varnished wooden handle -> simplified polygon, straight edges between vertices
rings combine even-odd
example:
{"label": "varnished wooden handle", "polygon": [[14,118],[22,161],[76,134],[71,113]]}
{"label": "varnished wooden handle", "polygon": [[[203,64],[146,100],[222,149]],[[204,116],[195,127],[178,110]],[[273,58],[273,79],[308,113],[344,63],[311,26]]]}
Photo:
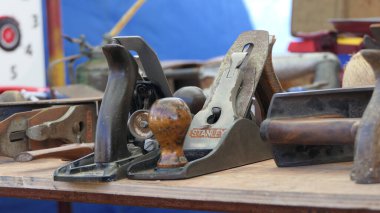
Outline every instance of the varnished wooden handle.
{"label": "varnished wooden handle", "polygon": [[185,102],[181,99],[172,97],[173,98],[165,98],[157,100],[152,106],[150,110],[149,117],[149,127],[160,145],[161,151],[161,157],[157,165],[158,168],[174,168],[183,166],[187,163],[187,159],[185,158],[182,145],[185,136],[188,128],[191,122],[191,114],[189,109]]}
{"label": "varnished wooden handle", "polygon": [[309,119],[289,119],[273,120],[267,119],[261,124],[260,131],[262,139],[274,144],[291,144],[314,145],[354,144],[356,132],[360,119],[350,118]]}

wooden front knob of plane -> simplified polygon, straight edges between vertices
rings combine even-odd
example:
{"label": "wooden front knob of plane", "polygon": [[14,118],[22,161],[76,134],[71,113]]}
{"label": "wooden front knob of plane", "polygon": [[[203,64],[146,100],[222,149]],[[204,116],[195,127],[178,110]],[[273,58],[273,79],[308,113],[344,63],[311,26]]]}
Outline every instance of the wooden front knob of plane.
{"label": "wooden front knob of plane", "polygon": [[161,157],[157,165],[158,168],[175,168],[183,166],[187,163],[187,159],[185,158],[182,145],[183,144],[186,133],[191,122],[191,114],[189,109],[185,102],[179,98],[171,97],[157,100],[151,107],[148,120],[150,129],[160,145],[161,151]]}

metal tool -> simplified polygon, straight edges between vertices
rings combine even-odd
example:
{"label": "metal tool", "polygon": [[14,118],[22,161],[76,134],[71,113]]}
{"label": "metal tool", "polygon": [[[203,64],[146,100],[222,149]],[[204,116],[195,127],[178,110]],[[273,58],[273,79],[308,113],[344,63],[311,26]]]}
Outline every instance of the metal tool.
{"label": "metal tool", "polygon": [[[56,110],[52,110],[52,108],[45,110],[34,116],[28,120],[29,128],[25,131],[28,138],[35,141],[43,141],[49,139],[57,139],[62,141],[66,143],[79,143],[90,142],[94,141],[94,137],[95,133],[94,127],[96,123],[97,117],[97,112],[95,107],[90,105],[76,105],[72,106],[68,106],[64,114],[55,120],[47,120],[37,116],[44,114],[44,116],[52,116],[53,114],[57,115]],[[45,121],[42,124],[41,121]]]}
{"label": "metal tool", "polygon": [[380,50],[363,50],[361,54],[376,76],[376,88],[359,88],[328,90],[288,94],[276,94],[272,100],[268,117],[261,125],[260,129],[262,138],[272,144],[276,162],[278,166],[296,166],[352,160],[354,142],[355,144],[355,154],[354,165],[351,174],[351,179],[358,183],[380,183],[379,133],[380,111],[379,105],[380,99]]}
{"label": "metal tool", "polygon": [[[68,144],[76,144],[92,142],[95,133],[93,127],[96,122],[97,112],[97,107],[98,99],[89,101],[67,100],[63,101],[54,100],[33,102],[26,102],[0,103],[0,114],[2,114],[4,119],[0,121],[0,154],[4,156],[12,157],[16,157],[22,152],[26,153],[32,151],[53,148]],[[71,103],[79,105],[66,105]],[[54,156],[51,152],[49,156]]]}
{"label": "metal tool", "polygon": [[348,89],[333,89],[291,93],[281,93],[275,94],[271,102],[267,118],[261,125],[260,130],[263,139],[271,143],[276,164],[280,167],[299,166],[346,161],[351,161],[353,158],[354,148],[353,141],[355,134],[355,128],[352,128],[362,116],[367,106],[373,92],[373,88],[354,88]]}
{"label": "metal tool", "polygon": [[339,88],[341,84],[340,79],[340,73],[341,67],[340,62],[338,58],[335,54],[327,52],[321,52],[317,53],[306,53],[290,54],[283,56],[273,57],[273,65],[276,72],[277,77],[280,79],[282,87],[283,87],[287,90],[294,90],[294,86],[299,88],[301,86],[304,91],[308,88],[307,84],[311,84],[315,87],[319,87],[322,89],[335,88]]}
{"label": "metal tool", "polygon": [[[108,69],[107,62],[102,52],[101,45],[111,43],[113,37],[119,34],[121,30],[125,27],[138,10],[144,4],[145,0],[137,0],[124,14],[109,32],[106,32],[103,36],[103,40],[102,44],[97,45],[93,46],[88,43],[84,35],[82,35],[78,38],[72,38],[66,35],[61,36],[69,42],[78,45],[79,49],[79,53],[62,58],[59,58],[53,61],[49,64],[48,73],[52,73],[57,65],[63,62],[67,62],[68,71],[69,77],[71,84],[76,83],[89,85],[101,91],[104,91],[106,86]],[[74,65],[76,61],[81,58],[87,58],[86,62],[80,63],[74,70]],[[54,79],[49,79],[50,84]]]}
{"label": "metal tool", "polygon": [[[142,156],[149,154],[137,143],[141,138],[133,136],[140,134],[131,134],[127,129],[128,120],[131,125],[137,124],[139,116],[142,119],[144,112],[138,110],[147,110],[156,99],[166,97],[172,95],[156,55],[152,49],[148,46],[142,38],[138,37],[116,37],[112,44],[103,46],[103,52],[107,59],[110,71],[102,105],[100,109],[95,141],[95,151],[94,153],[72,162],[56,170],[54,174],[54,180],[65,181],[110,181],[119,179],[125,177],[128,166]],[[145,71],[146,77],[139,75],[139,65],[129,51],[136,51],[141,61],[141,65],[140,69]],[[140,127],[144,127],[143,123],[139,122]]]}
{"label": "metal tool", "polygon": [[[149,116],[149,126],[152,119],[157,126],[156,118],[162,122],[160,128],[169,130],[161,131],[160,129],[152,130],[157,140],[161,145],[161,158],[158,150],[147,154],[129,165],[128,172],[128,177],[134,179],[181,179],[188,178],[235,167],[264,160],[271,158],[270,145],[262,142],[259,135],[259,129],[252,117],[250,111],[253,96],[265,65],[268,61],[268,54],[275,39],[269,40],[271,38],[266,31],[250,31],[241,34],[225,56],[216,79],[211,89],[211,93],[201,110],[195,115],[185,136],[183,150],[178,147],[182,142],[180,132],[186,130],[187,126],[178,118],[187,117],[182,104],[175,100],[170,101],[162,99],[158,101],[158,109],[152,106]],[[170,129],[178,127],[172,130],[178,134],[170,134]],[[186,162],[182,154],[183,151],[188,162]],[[166,162],[165,158],[174,158]],[[168,137],[159,136],[163,134]]]}
{"label": "metal tool", "polygon": [[84,98],[54,99],[47,100],[33,101],[28,101],[6,102],[0,102],[0,121],[1,121],[14,114],[18,112],[23,112],[30,111],[36,109],[40,109],[54,106],[71,105],[90,104],[95,105],[97,109],[100,106],[101,98],[97,97],[99,98]]}
{"label": "metal tool", "polygon": [[148,125],[148,121],[149,111],[147,110],[138,110],[133,113],[130,117],[127,124],[128,128],[130,132],[135,138],[136,140],[140,140],[142,141],[151,138],[153,135]]}

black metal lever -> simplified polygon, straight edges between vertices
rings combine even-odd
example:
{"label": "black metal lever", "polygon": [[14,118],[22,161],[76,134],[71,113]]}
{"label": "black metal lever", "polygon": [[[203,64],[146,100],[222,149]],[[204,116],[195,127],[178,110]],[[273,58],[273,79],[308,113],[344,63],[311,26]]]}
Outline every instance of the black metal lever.
{"label": "black metal lever", "polygon": [[138,36],[121,36],[113,38],[116,42],[124,46],[125,50],[136,51],[139,56],[146,74],[149,80],[155,84],[160,90],[161,95],[159,96],[166,97],[172,97],[172,92],[171,92],[166,78],[163,71],[159,60],[156,54],[153,50],[144,40],[144,39]]}
{"label": "black metal lever", "polygon": [[117,44],[110,44],[103,46],[103,52],[106,57],[110,70],[110,71],[106,88],[98,118],[95,143],[95,163],[106,163],[130,156],[131,154],[127,147],[128,138],[127,123],[129,116],[133,94],[138,74],[138,66],[132,55],[121,45]]}

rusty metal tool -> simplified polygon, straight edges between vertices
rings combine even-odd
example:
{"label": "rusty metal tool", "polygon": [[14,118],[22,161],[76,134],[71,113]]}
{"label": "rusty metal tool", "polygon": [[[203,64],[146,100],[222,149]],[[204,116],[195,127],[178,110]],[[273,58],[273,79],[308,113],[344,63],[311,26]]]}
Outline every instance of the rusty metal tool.
{"label": "rusty metal tool", "polygon": [[280,167],[300,166],[345,161],[349,161],[353,159],[355,134],[358,123],[366,108],[373,92],[373,88],[369,87],[367,88],[352,88],[320,90],[304,92],[286,93],[279,93],[274,95],[269,108],[267,119],[262,122],[260,129],[262,138],[272,144],[273,153],[276,164]]}
{"label": "rusty metal tool", "polygon": [[[58,114],[50,109],[50,108],[30,118],[28,121],[29,128],[26,130],[26,134],[29,139],[35,141],[44,141],[49,139],[53,139],[62,141],[65,143],[81,143],[90,142],[94,141],[95,130],[94,129],[97,119],[97,112],[95,107],[90,105],[75,105],[67,107],[67,108],[63,115],[56,119],[47,120],[43,118],[50,116],[57,115]],[[30,147],[36,146],[32,141]],[[40,117],[43,115],[45,117]]]}
{"label": "rusty metal tool", "polygon": [[[376,88],[358,88],[330,90],[288,94],[276,94],[272,101],[268,118],[261,125],[260,129],[262,138],[272,144],[276,162],[278,166],[292,166],[307,165],[351,160],[355,152],[354,165],[351,174],[351,179],[358,183],[380,183],[379,133],[380,111],[379,105],[380,97],[380,50],[363,50],[361,53],[364,59],[376,76]],[[353,151],[354,142],[355,144],[355,151]]]}
{"label": "rusty metal tool", "polygon": [[[203,157],[213,150],[221,142],[220,138],[223,132],[230,128],[233,123],[240,118],[247,118],[250,112],[251,100],[254,94],[268,57],[269,45],[270,42],[268,32],[264,31],[249,31],[251,32],[242,33],[228,52],[223,61],[211,90],[210,97],[206,101],[202,110],[195,115],[189,128],[189,132],[186,136],[185,140],[184,149],[187,157],[191,159],[197,159]],[[212,136],[204,136],[208,132],[217,133]]]}
{"label": "rusty metal tool", "polygon": [[[211,90],[210,96],[206,100],[202,109],[195,115],[189,124],[190,111],[184,103],[175,98],[158,100],[152,107],[149,114],[149,125],[156,139],[161,146],[161,155],[157,155],[153,152],[147,154],[138,160],[130,164],[128,171],[128,177],[134,179],[183,179],[227,169],[272,158],[269,145],[260,140],[259,129],[250,112],[253,97],[265,66],[268,61],[268,55],[271,44],[275,40],[265,31],[249,31],[241,34],[225,56]],[[274,87],[272,91],[280,88]],[[263,99],[272,95],[268,94]]]}
{"label": "rusty metal tool", "polygon": [[[365,123],[368,131],[370,124],[368,124],[370,116],[361,118],[366,108],[370,108],[369,102],[374,88],[368,87],[362,88],[341,89],[307,92],[283,94],[276,94],[271,103],[269,116],[261,125],[261,134],[263,139],[273,144],[273,149],[275,160],[278,166],[296,166],[335,162],[352,160],[354,155],[354,140],[359,141],[358,137],[370,139],[362,135],[370,136],[367,134],[356,134]],[[370,71],[376,72],[379,67],[380,50],[361,50],[361,56],[364,62]],[[358,149],[366,153],[367,158],[363,154],[357,159],[373,159],[375,158],[368,157],[370,148],[364,149]],[[372,113],[371,118],[376,117],[377,113]],[[359,172],[361,176],[364,172]],[[363,179],[357,181],[360,183]]]}
{"label": "rusty metal tool", "polygon": [[[144,148],[145,140],[150,138],[149,131],[144,124],[144,119],[146,119],[146,111],[156,99],[171,96],[172,95],[157,57],[153,50],[148,46],[142,38],[138,37],[115,37],[112,44],[104,45],[103,52],[106,57],[110,71],[106,88],[99,114],[96,130],[95,145],[94,153],[74,161],[56,170],[54,174],[54,180],[63,181],[111,181],[126,177],[128,166],[142,156],[151,153],[158,155],[156,147],[150,152]],[[141,63],[138,63],[129,51],[134,51],[138,53]],[[127,130],[133,128],[134,132]],[[141,76],[139,70],[143,72]]]}
{"label": "rusty metal tool", "polygon": [[0,154],[9,157],[16,157],[19,153],[51,148],[58,147],[65,144],[78,144],[88,142],[92,142],[94,133],[93,126],[96,122],[96,106],[93,104],[82,104],[84,105],[64,106],[55,106],[23,112],[15,113],[0,122]]}
{"label": "rusty metal tool", "polygon": [[0,140],[0,151],[1,155],[9,157],[15,157],[19,153],[28,149],[27,139],[25,135],[25,131],[27,128],[27,119],[32,116],[38,113],[38,110],[29,111],[17,113],[1,121],[0,126],[0,133],[1,131]]}
{"label": "rusty metal tool", "polygon": [[23,112],[30,111],[36,109],[40,109],[54,106],[71,105],[91,104],[95,106],[96,106],[97,109],[100,105],[101,100],[100,96],[95,98],[78,98],[58,99],[54,99],[34,101],[28,101],[6,102],[0,102],[0,121],[1,121],[14,114],[18,112]]}
{"label": "rusty metal tool", "polygon": [[321,52],[319,53],[295,53],[283,56],[274,57],[273,64],[276,74],[280,81],[282,85],[286,90],[300,88],[301,85],[303,89],[307,89],[303,85],[313,84],[312,85],[318,86],[322,89],[335,88],[339,88],[341,84],[340,79],[340,74],[341,66],[338,58],[335,54],[326,52]]}

